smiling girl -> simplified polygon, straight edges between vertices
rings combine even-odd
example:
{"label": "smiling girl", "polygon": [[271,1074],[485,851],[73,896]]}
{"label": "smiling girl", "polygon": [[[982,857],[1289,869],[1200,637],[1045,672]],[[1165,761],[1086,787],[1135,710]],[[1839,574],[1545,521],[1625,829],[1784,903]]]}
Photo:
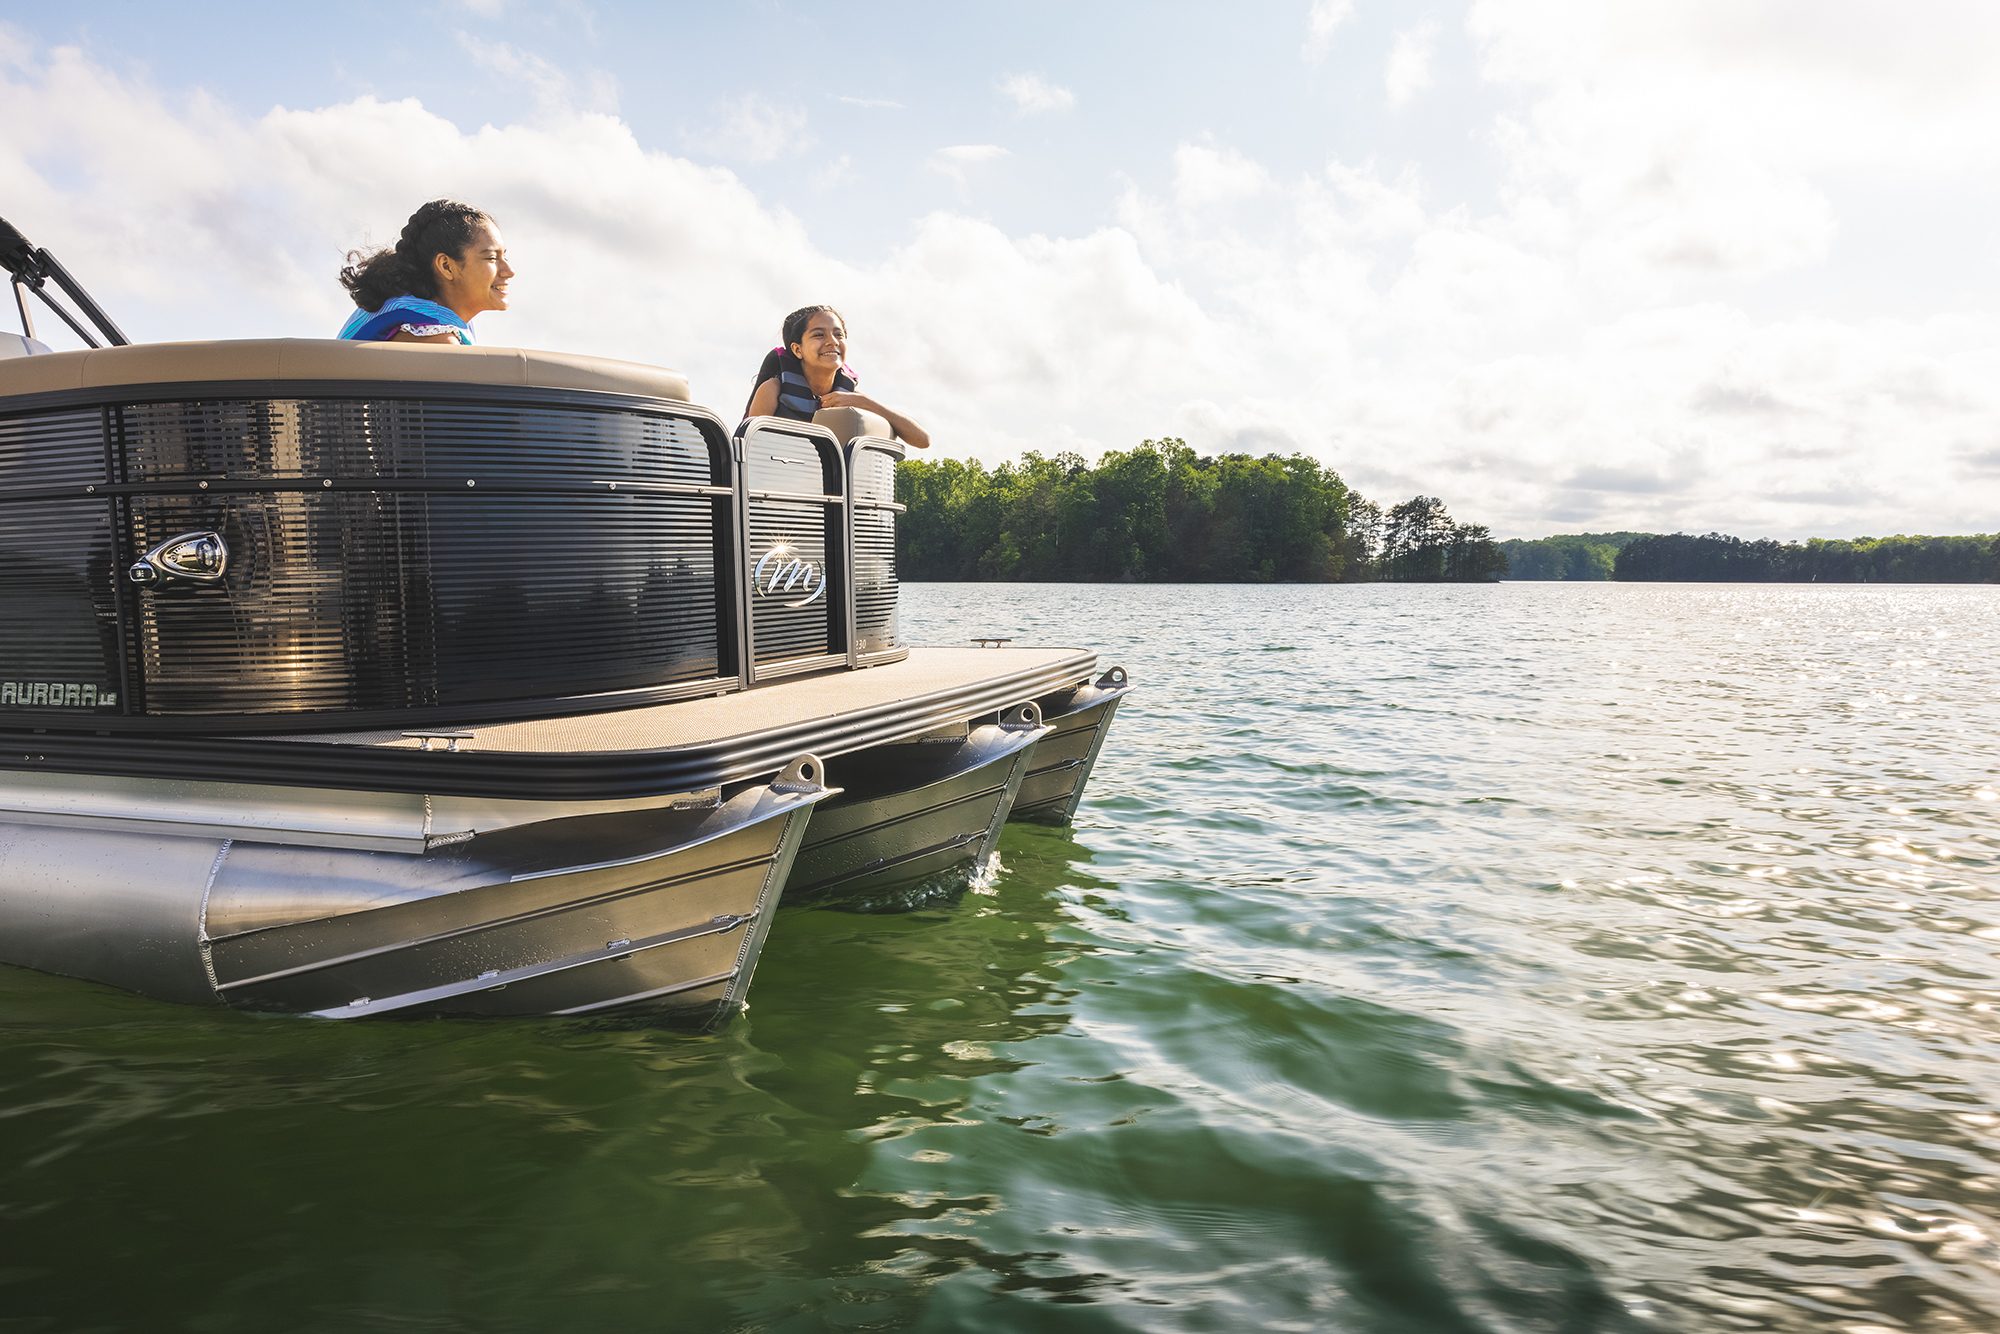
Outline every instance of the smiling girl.
{"label": "smiling girl", "polygon": [[363,341],[414,341],[454,344],[472,344],[471,320],[482,311],[507,309],[506,286],[513,275],[498,228],[488,214],[452,200],[435,200],[421,206],[409,219],[394,246],[371,253],[350,252],[339,279],[359,307],[337,335],[343,339]]}
{"label": "smiling girl", "polygon": [[856,377],[844,362],[848,332],[840,316],[830,305],[807,306],[788,315],[782,326],[783,345],[766,356],[744,416],[775,416],[809,422],[821,408],[854,407],[878,414],[888,421],[897,438],[917,448],[928,448],[929,436],[916,422],[855,391]]}

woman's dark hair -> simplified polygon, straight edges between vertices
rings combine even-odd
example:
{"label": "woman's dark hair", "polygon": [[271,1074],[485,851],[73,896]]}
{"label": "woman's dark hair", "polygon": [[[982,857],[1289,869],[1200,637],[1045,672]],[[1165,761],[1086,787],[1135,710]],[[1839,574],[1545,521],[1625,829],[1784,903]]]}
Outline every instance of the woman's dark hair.
{"label": "woman's dark hair", "polygon": [[832,314],[845,331],[845,320],[832,306],[823,304],[804,307],[789,314],[783,322],[781,332],[783,345],[787,351],[802,339],[808,325],[813,317],[822,312]]}
{"label": "woman's dark hair", "polygon": [[423,204],[407,221],[395,246],[371,252],[349,251],[340,274],[340,281],[360,308],[373,313],[392,297],[408,295],[435,300],[438,294],[433,258],[442,253],[458,259],[469,248],[479,224],[489,221],[489,215],[464,203],[442,199]]}

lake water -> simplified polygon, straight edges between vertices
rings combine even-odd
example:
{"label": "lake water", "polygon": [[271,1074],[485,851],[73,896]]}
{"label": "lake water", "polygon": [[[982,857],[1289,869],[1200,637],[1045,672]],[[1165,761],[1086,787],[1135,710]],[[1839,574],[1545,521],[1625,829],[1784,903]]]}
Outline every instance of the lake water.
{"label": "lake water", "polygon": [[76,982],[0,968],[0,1329],[379,1330],[1993,1330],[2000,1301],[2000,589],[1511,584],[1494,587],[909,586],[904,625],[936,643],[981,633],[1096,646],[1135,677],[1074,830],[1009,827],[992,883],[862,911],[788,907],[776,923],[743,1019],[714,1037],[553,1022],[331,1024],[175,1008]]}

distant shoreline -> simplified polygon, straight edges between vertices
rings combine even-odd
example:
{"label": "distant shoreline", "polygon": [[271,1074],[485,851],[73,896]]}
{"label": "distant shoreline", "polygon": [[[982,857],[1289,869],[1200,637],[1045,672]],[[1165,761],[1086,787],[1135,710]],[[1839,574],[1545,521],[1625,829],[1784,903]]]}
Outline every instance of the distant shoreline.
{"label": "distant shoreline", "polygon": [[1614,532],[1559,535],[1534,540],[1512,539],[1500,543],[1509,581],[1768,583],[1805,584],[1975,584],[2000,582],[2000,534],[1938,536],[1906,535],[1779,542],[1771,539],[1747,540],[1715,532],[1701,535]]}
{"label": "distant shoreline", "polygon": [[944,582],[1167,583],[1226,584],[1549,581],[1969,584],[2000,582],[2000,534],[1864,537],[1783,543],[1711,533],[1590,532],[1496,542],[1486,525],[1455,521],[1440,498],[1421,494],[1387,508],[1365,499],[1324,463],[1304,455],[1200,454],[1178,438],[1161,438],[1087,462],[1074,454],[1030,452],[992,468],[958,458],[905,459],[896,475],[898,560],[903,578]]}

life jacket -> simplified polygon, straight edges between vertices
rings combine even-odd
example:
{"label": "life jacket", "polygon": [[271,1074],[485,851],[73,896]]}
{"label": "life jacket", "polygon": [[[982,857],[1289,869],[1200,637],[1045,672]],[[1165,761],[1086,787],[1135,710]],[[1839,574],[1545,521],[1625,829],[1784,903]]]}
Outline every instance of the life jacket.
{"label": "life jacket", "polygon": [[475,340],[470,326],[451,309],[439,303],[411,295],[388,298],[376,311],[357,309],[348,319],[337,336],[342,340],[365,341],[384,341],[392,338],[399,329],[406,327],[419,337],[449,332],[462,344],[472,344]]}
{"label": "life jacket", "polygon": [[[768,354],[760,368],[754,390],[766,380],[776,378],[779,383],[773,415],[790,420],[810,422],[819,408],[819,400],[812,392],[801,362],[787,349],[780,347]],[[831,389],[840,392],[851,392],[857,387],[858,379],[844,364],[837,370]]]}

